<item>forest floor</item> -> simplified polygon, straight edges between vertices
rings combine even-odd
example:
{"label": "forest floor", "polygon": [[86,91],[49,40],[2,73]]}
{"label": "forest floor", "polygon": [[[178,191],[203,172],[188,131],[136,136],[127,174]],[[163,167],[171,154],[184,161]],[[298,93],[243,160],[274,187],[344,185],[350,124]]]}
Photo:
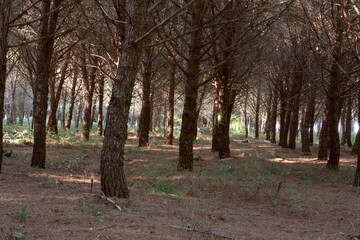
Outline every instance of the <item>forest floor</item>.
{"label": "forest floor", "polygon": [[356,158],[343,149],[339,171],[329,171],[324,168],[326,162],[316,161],[316,147],[313,148],[313,155],[308,154],[304,155],[298,150],[282,149],[263,140],[255,140],[250,138],[248,143],[243,142],[243,138],[235,137],[231,140],[232,157],[221,160],[211,150],[211,140],[205,136],[195,142],[194,152],[196,159],[193,172],[176,172],[178,156],[177,140],[173,146],[165,146],[163,138],[151,137],[151,146],[142,148],[137,147],[137,139],[130,135],[126,148],[126,172],[131,196],[128,200],[112,198],[121,208],[121,212],[109,201],[101,197],[99,167],[102,138],[94,136],[88,143],[73,136],[49,138],[46,169],[29,168],[32,148],[26,140],[16,142],[9,140],[5,148],[14,152],[3,161],[3,172],[0,176],[0,239],[8,239],[11,233],[21,234],[28,239],[201,239],[239,239],[243,240],[262,239],[324,239],[357,239],[360,234],[360,189],[351,187],[355,171]]}

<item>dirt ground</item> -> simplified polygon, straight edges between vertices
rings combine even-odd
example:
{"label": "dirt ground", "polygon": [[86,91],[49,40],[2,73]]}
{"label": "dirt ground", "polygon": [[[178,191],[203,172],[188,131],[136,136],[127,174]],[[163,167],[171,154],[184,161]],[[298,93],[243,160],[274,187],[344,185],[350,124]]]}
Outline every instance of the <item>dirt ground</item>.
{"label": "dirt ground", "polygon": [[231,141],[232,158],[218,160],[216,153],[210,152],[211,141],[205,137],[195,142],[195,155],[194,172],[176,172],[178,149],[177,142],[172,146],[163,145],[164,139],[153,137],[149,147],[142,148],[136,147],[137,139],[131,135],[126,146],[126,169],[131,197],[127,199],[113,199],[121,209],[121,211],[107,199],[101,197],[99,169],[101,138],[93,136],[91,141],[70,143],[59,140],[53,141],[47,149],[47,169],[36,169],[29,167],[32,148],[26,144],[14,145],[6,145],[5,149],[13,150],[12,156],[5,159],[0,180],[0,239],[15,239],[8,236],[18,234],[30,239],[222,239],[258,240],[263,239],[324,239],[356,239],[360,234],[360,189],[351,187],[355,171],[356,159],[343,148],[340,169],[336,172],[324,170],[325,162],[316,161],[316,147],[313,148],[313,155],[307,154],[303,155],[299,150],[282,149],[263,140],[249,139],[248,143],[237,137]]}

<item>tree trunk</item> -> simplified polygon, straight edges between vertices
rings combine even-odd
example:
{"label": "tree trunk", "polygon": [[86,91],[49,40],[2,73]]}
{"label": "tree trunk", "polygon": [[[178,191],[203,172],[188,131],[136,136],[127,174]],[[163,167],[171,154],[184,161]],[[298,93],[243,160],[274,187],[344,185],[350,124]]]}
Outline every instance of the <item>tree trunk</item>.
{"label": "tree trunk", "polygon": [[[138,142],[139,147],[143,147],[148,145],[149,143],[149,138],[151,111],[151,101],[150,97],[151,89],[152,62],[152,50],[149,48],[147,48],[145,54],[146,62],[142,63],[144,64],[143,83],[143,92],[142,107],[140,116],[139,127],[139,135],[138,133],[139,140],[139,144]],[[156,125],[157,121],[155,121]],[[157,110],[156,113],[157,115]]]}
{"label": "tree trunk", "polygon": [[198,132],[198,129],[200,118],[199,118],[202,106],[205,96],[207,92],[206,86],[205,85],[202,89],[201,94],[198,100],[197,101],[196,121],[196,124],[194,130],[193,128],[194,134],[193,132],[194,140],[198,139],[197,138]]}
{"label": "tree trunk", "polygon": [[91,127],[91,115],[93,100],[93,96],[95,84],[96,75],[97,69],[95,66],[91,67],[90,77],[87,70],[87,65],[85,53],[84,51],[81,55],[81,70],[83,79],[84,91],[84,102],[83,119],[83,123],[81,137],[84,139],[89,140],[89,138]]}
{"label": "tree trunk", "polygon": [[94,121],[95,122],[96,106],[96,97],[94,97],[94,100],[92,106],[91,114],[90,127],[90,132],[93,126]]}
{"label": "tree trunk", "polygon": [[270,130],[270,139],[271,143],[276,143],[276,128],[277,114],[278,96],[278,95],[276,91],[278,90],[274,89],[272,105],[271,115]]}
{"label": "tree trunk", "polygon": [[54,43],[54,34],[56,30],[57,21],[62,0],[54,0],[52,10],[50,10],[51,4],[51,0],[42,0],[41,13],[42,17],[40,21],[38,49],[37,56],[36,77],[34,80],[33,119],[34,133],[34,139],[33,152],[31,162],[31,167],[36,167],[45,168],[46,154],[46,123],[47,103],[49,80],[49,75]]}
{"label": "tree trunk", "polygon": [[357,134],[356,137],[355,142],[352,148],[351,153],[352,154],[357,154],[359,146],[360,136],[360,129],[359,129]]}
{"label": "tree trunk", "polygon": [[350,95],[347,100],[347,104],[346,121],[346,140],[347,146],[351,148],[352,146],[351,138],[352,128],[352,100]]}
{"label": "tree trunk", "polygon": [[227,74],[227,69],[223,69],[223,78],[215,82],[216,96],[218,98],[217,103],[218,103],[217,122],[217,134],[218,140],[217,140],[219,156],[220,159],[230,157],[229,138],[227,129],[228,123],[227,124],[228,118],[229,93],[228,84],[229,80]]}
{"label": "tree trunk", "polygon": [[248,138],[248,123],[247,112],[248,96],[248,88],[246,88],[245,102],[244,107],[244,113],[243,111],[244,116],[245,132],[245,137]]}
{"label": "tree trunk", "polygon": [[201,49],[203,36],[201,27],[202,23],[202,13],[206,3],[202,1],[197,1],[190,7],[189,11],[191,16],[190,27],[192,31],[189,35],[189,43],[190,41],[186,73],[185,74],[185,99],[182,118],[181,132],[179,142],[179,157],[178,170],[184,170],[186,169],[191,171],[193,168],[193,143],[194,139],[193,130],[196,126],[196,114],[198,82],[200,67],[200,59],[202,54]]}
{"label": "tree trunk", "polygon": [[[106,118],[106,125],[104,142],[101,154],[101,165],[100,169],[101,175],[101,190],[106,196],[129,197],[129,191],[127,187],[123,165],[124,165],[124,147],[127,137],[127,127],[129,111],[131,103],[132,93],[134,86],[142,49],[141,44],[134,41],[144,33],[146,23],[149,1],[138,0],[134,0],[128,3],[129,7],[128,12],[131,15],[131,23],[126,25],[126,33],[123,45],[123,49],[116,76]],[[126,19],[128,23],[130,19]]]}
{"label": "tree trunk", "polygon": [[26,95],[24,90],[22,89],[20,93],[21,97],[20,95],[19,104],[19,125],[22,126],[23,126],[24,122],[25,111],[25,107]]}
{"label": "tree trunk", "polygon": [[[293,93],[294,99],[293,103],[292,114],[290,122],[289,133],[289,142],[288,146],[291,150],[296,148],[296,138],[298,131],[299,115],[301,98],[300,97],[302,86],[302,76],[298,76],[294,78],[297,80],[294,83],[294,89]],[[294,76],[298,75],[296,72]]]}
{"label": "tree trunk", "polygon": [[[354,179],[353,186],[354,187],[359,187],[360,185],[360,153],[359,140],[358,137],[360,133],[360,128],[357,135],[357,138],[356,138],[358,141],[357,143],[355,142],[354,146],[357,146],[357,167]],[[360,122],[360,87],[358,90],[358,119]],[[356,144],[358,145],[355,145]]]}
{"label": "tree trunk", "polygon": [[340,119],[341,125],[341,135],[342,133],[341,140],[341,144],[342,146],[346,144],[346,139],[347,141],[346,137],[347,133],[346,132],[347,128],[346,130],[346,107],[344,107],[344,108],[341,112],[341,121]]}
{"label": "tree trunk", "polygon": [[66,74],[70,60],[70,58],[69,53],[61,70],[61,75],[58,86],[57,90],[55,90],[55,86],[56,80],[55,73],[56,69],[54,68],[52,69],[54,73],[51,80],[50,85],[51,100],[50,103],[51,108],[50,111],[48,125],[48,130],[56,134],[58,133],[57,120],[57,115],[56,117],[58,107],[62,93],[64,83],[66,78]]}
{"label": "tree trunk", "polygon": [[212,151],[217,152],[215,151],[219,151],[219,146],[218,142],[219,138],[218,133],[218,116],[217,118],[218,112],[218,99],[215,93],[214,103],[213,105],[212,128]]}
{"label": "tree trunk", "polygon": [[311,152],[310,145],[310,135],[311,133],[310,128],[313,128],[313,126],[311,125],[313,113],[313,107],[315,104],[315,97],[314,86],[311,86],[311,88],[308,97],[308,101],[303,125],[302,138],[302,153]]}
{"label": "tree trunk", "polygon": [[283,144],[281,145],[283,148],[287,148],[288,146],[288,141],[290,125],[291,121],[292,111],[292,104],[293,104],[292,102],[287,104],[287,108],[285,120],[283,134]]}
{"label": "tree trunk", "polygon": [[273,97],[271,87],[269,83],[269,96],[267,106],[267,110],[266,125],[265,129],[266,133],[266,140],[270,140],[271,118],[271,113]]}
{"label": "tree trunk", "polygon": [[311,105],[307,107],[309,107],[309,116],[310,120],[309,124],[310,130],[310,139],[309,137],[310,146],[313,146],[314,140],[314,133],[315,115],[315,106],[316,92],[317,92],[315,87],[314,87],[309,91],[311,91],[310,95],[312,96],[311,101]]}
{"label": "tree trunk", "polygon": [[17,84],[17,80],[15,76],[14,79],[12,83],[11,92],[11,100],[10,117],[10,124],[16,124],[16,107],[15,100]]}
{"label": "tree trunk", "polygon": [[327,118],[324,110],[322,121],[322,125],[319,138],[319,145],[318,156],[318,160],[327,160],[328,156],[328,127]]}
{"label": "tree trunk", "polygon": [[72,120],[74,107],[75,103],[76,95],[76,89],[78,73],[78,68],[76,67],[75,66],[73,79],[70,96],[70,104],[67,119],[66,125],[66,129],[69,130],[71,126],[71,122]]}
{"label": "tree trunk", "polygon": [[98,115],[98,127],[97,132],[99,136],[102,136],[103,132],[103,111],[104,93],[104,77],[102,76],[99,80],[98,85],[99,83],[99,98]]}
{"label": "tree trunk", "polygon": [[288,111],[289,105],[289,101],[287,97],[287,93],[284,84],[283,80],[280,80],[279,82],[280,102],[280,126],[279,141],[279,145],[285,148],[286,146],[287,148],[287,136],[285,135],[286,123],[286,116]]}
{"label": "tree trunk", "polygon": [[168,106],[167,120],[168,122],[167,128],[166,143],[168,145],[172,145],[173,141],[174,125],[174,105],[175,85],[175,79],[176,65],[175,63],[171,63],[169,78],[169,87]]}
{"label": "tree trunk", "polygon": [[258,88],[256,100],[255,115],[255,138],[258,139],[259,139],[260,122],[260,110],[261,94],[261,80],[258,87]]}
{"label": "tree trunk", "polygon": [[82,120],[83,104],[83,94],[80,94],[79,97],[79,101],[77,111],[76,119],[75,124],[75,128],[77,129],[79,128],[79,124]]}
{"label": "tree trunk", "polygon": [[[1,11],[0,18],[0,173],[2,173],[3,151],[3,129],[4,107],[5,87],[7,72],[7,63],[8,43],[8,35],[9,27],[8,22],[10,17],[9,14],[5,14],[5,12],[9,12],[8,11],[7,7],[11,7],[4,4],[0,6],[0,13]],[[11,5],[11,0],[10,3]]]}
{"label": "tree trunk", "polygon": [[63,101],[62,114],[61,123],[63,128],[65,128],[65,124],[66,112],[66,105],[67,99],[66,101],[67,97],[67,92],[66,88],[63,92]]}
{"label": "tree trunk", "polygon": [[327,92],[326,97],[327,98],[325,110],[327,118],[328,124],[328,146],[330,151],[329,158],[327,163],[327,167],[334,170],[338,169],[339,162],[340,158],[340,148],[338,128],[339,118],[341,110],[341,102],[339,94],[340,90],[340,85],[342,82],[342,73],[339,64],[341,61],[343,34],[342,24],[343,26],[343,20],[340,6],[337,6],[336,15],[337,18],[336,23],[336,33],[333,50],[333,61],[331,65],[330,75],[329,80],[330,85]]}

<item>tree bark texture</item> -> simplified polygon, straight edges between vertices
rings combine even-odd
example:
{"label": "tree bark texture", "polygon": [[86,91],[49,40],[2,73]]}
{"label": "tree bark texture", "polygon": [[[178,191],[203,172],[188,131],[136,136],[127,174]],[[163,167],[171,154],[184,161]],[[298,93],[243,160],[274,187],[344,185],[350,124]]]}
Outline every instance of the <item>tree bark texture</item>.
{"label": "tree bark texture", "polygon": [[2,173],[3,151],[3,128],[4,108],[5,87],[7,72],[7,61],[8,45],[9,17],[10,17],[8,13],[11,1],[9,2],[5,1],[4,3],[0,3],[0,121],[0,173]]}
{"label": "tree bark texture", "polygon": [[[62,66],[60,79],[58,85],[57,90],[55,90],[56,80],[55,74],[52,76],[50,84],[51,99],[50,104],[50,111],[48,123],[48,130],[52,132],[53,133],[58,133],[57,120],[56,114],[57,114],[58,107],[62,93],[63,87],[66,77],[66,75],[68,67],[70,60],[70,56],[68,55],[63,66]],[[55,68],[53,71],[55,72]]]}
{"label": "tree bark texture", "polygon": [[[229,97],[228,80],[228,76],[224,75],[225,77],[218,80],[215,84],[216,94],[218,106],[217,119],[217,133],[218,141],[217,139],[219,157],[220,159],[230,157],[229,138],[228,132],[226,128],[228,125],[227,120],[228,122],[228,114]],[[225,71],[227,70],[222,70]]]}
{"label": "tree bark texture", "polygon": [[327,118],[324,110],[322,121],[322,126],[320,131],[319,142],[318,156],[318,160],[327,160],[328,158],[328,127]]}
{"label": "tree bark texture", "polygon": [[70,104],[68,113],[67,117],[66,126],[65,126],[68,131],[70,129],[73,116],[74,107],[76,98],[76,89],[78,77],[78,69],[76,66],[74,70],[74,73],[71,90],[70,95]]}
{"label": "tree bark texture", "polygon": [[267,110],[266,125],[265,129],[266,133],[266,140],[270,140],[270,133],[271,113],[273,97],[271,87],[269,83],[269,96],[267,104]]}
{"label": "tree bark texture", "polygon": [[83,119],[83,123],[81,137],[84,139],[89,140],[89,138],[91,127],[91,115],[93,100],[93,96],[95,85],[97,68],[95,66],[91,67],[90,75],[89,75],[87,67],[87,63],[85,53],[84,51],[81,55],[81,70],[83,79],[84,95],[84,100]]}
{"label": "tree bark texture", "polygon": [[277,112],[278,98],[278,94],[276,89],[274,89],[273,92],[273,98],[271,111],[270,132],[270,139],[271,143],[276,143],[276,130]]}
{"label": "tree bark texture", "polygon": [[[355,146],[357,146],[357,166],[355,175],[353,185],[355,187],[359,187],[360,185],[360,152],[359,141],[358,137],[360,133],[360,130],[359,130],[357,135],[357,139],[358,139],[357,145],[355,145],[356,143],[355,141],[354,147]],[[358,90],[358,119],[360,119],[360,87]]]}
{"label": "tree bark texture", "polygon": [[128,3],[128,12],[131,17],[131,24],[126,24],[126,32],[125,39],[123,43],[123,49],[120,60],[107,113],[105,135],[103,146],[101,153],[101,165],[100,169],[101,175],[101,189],[106,196],[129,197],[129,192],[126,181],[124,169],[124,147],[127,137],[127,127],[129,111],[131,103],[132,95],[142,49],[141,42],[136,43],[135,40],[143,35],[145,28],[149,1],[139,0],[135,0]]}
{"label": "tree bark texture", "polygon": [[65,127],[66,121],[65,123],[66,116],[66,112],[67,96],[67,89],[64,89],[63,94],[63,104],[62,109],[61,124],[64,129]]}
{"label": "tree bark texture", "polygon": [[79,101],[77,109],[76,119],[75,124],[75,128],[77,129],[79,128],[79,124],[82,120],[83,104],[83,95],[81,92],[79,95]]}
{"label": "tree bark texture", "polygon": [[99,86],[99,92],[98,96],[99,98],[98,115],[98,127],[97,132],[99,136],[102,136],[103,132],[103,113],[104,95],[104,76],[100,77],[98,84]]}
{"label": "tree bark texture", "polygon": [[296,139],[298,130],[299,118],[300,105],[301,97],[301,91],[303,83],[303,77],[301,73],[298,73],[303,69],[297,69],[296,67],[295,79],[293,83],[293,88],[292,95],[293,97],[292,114],[290,122],[289,133],[289,142],[288,146],[291,150],[296,148]]}
{"label": "tree bark texture", "polygon": [[172,145],[173,141],[174,127],[174,106],[175,100],[174,95],[175,97],[175,81],[176,65],[175,63],[171,63],[170,67],[169,80],[169,90],[168,103],[167,122],[168,122],[167,127],[166,144],[168,145]]}
{"label": "tree bark texture", "polygon": [[328,146],[330,151],[329,158],[327,163],[327,167],[334,170],[338,169],[339,162],[340,158],[340,147],[338,127],[340,113],[341,111],[341,100],[339,95],[340,91],[340,85],[342,82],[342,73],[339,64],[341,62],[343,34],[343,20],[341,16],[341,10],[340,6],[337,6],[336,19],[337,17],[336,24],[335,40],[333,44],[333,51],[332,49],[333,60],[331,66],[329,81],[329,85],[326,96],[326,101],[325,112],[327,117],[328,125]]}
{"label": "tree bark texture", "polygon": [[[138,142],[139,147],[143,147],[148,145],[149,143],[150,121],[151,123],[150,117],[151,119],[151,102],[150,97],[151,89],[152,67],[152,51],[149,47],[145,51],[145,60],[143,63],[143,67],[144,71],[143,76],[143,90],[142,107],[140,116],[139,127],[139,135],[138,133],[139,140],[139,144]],[[156,120],[155,123],[157,122]]]}
{"label": "tree bark texture", "polygon": [[346,137],[345,135],[347,146],[351,148],[352,146],[351,138],[352,126],[352,100],[350,95],[347,99],[346,117]]}
{"label": "tree bark texture", "polygon": [[37,50],[37,56],[36,77],[34,80],[33,119],[34,133],[34,142],[31,163],[31,167],[36,167],[45,168],[46,156],[46,126],[47,100],[49,89],[49,75],[54,43],[54,34],[56,30],[57,21],[62,0],[53,0],[53,5],[51,8],[51,0],[43,0],[41,7],[41,17],[39,31],[39,39]]}
{"label": "tree bark texture", "polygon": [[281,78],[279,82],[280,102],[280,126],[279,141],[279,145],[283,147],[287,147],[287,132],[285,136],[286,115],[289,107],[289,101],[286,87],[288,86],[287,81],[285,85],[282,79]]}
{"label": "tree bark texture", "polygon": [[308,95],[308,99],[305,116],[303,125],[302,138],[302,153],[311,152],[310,145],[311,147],[310,139],[310,135],[311,133],[310,128],[313,128],[312,124],[311,126],[312,121],[313,111],[313,107],[315,104],[315,97],[314,86],[312,86],[310,90]]}
{"label": "tree bark texture", "polygon": [[255,138],[258,139],[259,139],[260,123],[260,110],[261,94],[261,83],[258,87],[257,95],[256,98],[255,115]]}
{"label": "tree bark texture", "polygon": [[197,1],[188,10],[191,17],[190,23],[190,28],[192,31],[189,37],[190,42],[186,73],[185,74],[185,99],[182,118],[181,132],[179,142],[179,157],[178,170],[193,170],[193,140],[194,142],[193,130],[196,126],[196,114],[198,83],[200,64],[202,40],[203,36],[201,27],[202,23],[203,12],[205,5],[203,1]]}

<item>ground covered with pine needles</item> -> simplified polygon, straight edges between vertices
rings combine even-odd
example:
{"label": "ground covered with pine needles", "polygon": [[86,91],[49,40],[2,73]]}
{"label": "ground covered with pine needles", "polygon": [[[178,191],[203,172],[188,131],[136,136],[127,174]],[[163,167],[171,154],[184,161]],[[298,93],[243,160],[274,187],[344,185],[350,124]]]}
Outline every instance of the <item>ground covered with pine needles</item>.
{"label": "ground covered with pine needles", "polygon": [[127,199],[105,198],[101,195],[99,170],[99,163],[102,139],[94,134],[89,142],[81,140],[78,133],[61,133],[57,136],[48,136],[47,163],[46,169],[29,168],[32,150],[30,133],[23,130],[7,132],[5,150],[12,150],[11,155],[4,160],[3,172],[0,176],[0,239],[239,239],[244,240],[259,239],[358,239],[360,234],[360,189],[351,186],[355,171],[356,158],[343,149],[339,171],[328,171],[324,169],[326,162],[316,161],[316,146],[313,147],[313,154],[303,154],[298,150],[283,149],[262,139],[256,140],[250,138],[248,143],[238,136],[234,136],[231,141],[232,157],[220,161],[215,153],[211,152],[211,136],[201,134],[195,144],[194,172],[178,172],[176,169],[178,157],[178,141],[172,146],[165,145],[162,136],[152,135],[150,146],[142,148],[137,147],[137,139],[131,133],[126,148],[126,170],[131,197]]}

